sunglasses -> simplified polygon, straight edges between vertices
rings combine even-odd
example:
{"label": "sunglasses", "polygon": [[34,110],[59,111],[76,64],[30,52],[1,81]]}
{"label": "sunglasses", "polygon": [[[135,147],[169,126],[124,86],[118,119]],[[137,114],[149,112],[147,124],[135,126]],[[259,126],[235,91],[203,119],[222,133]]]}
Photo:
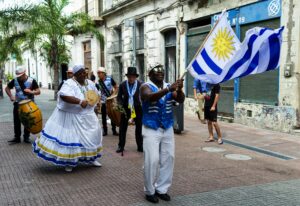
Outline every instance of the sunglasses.
{"label": "sunglasses", "polygon": [[162,72],[163,74],[164,70],[163,67],[156,67],[151,69],[153,70],[151,71],[156,72]]}

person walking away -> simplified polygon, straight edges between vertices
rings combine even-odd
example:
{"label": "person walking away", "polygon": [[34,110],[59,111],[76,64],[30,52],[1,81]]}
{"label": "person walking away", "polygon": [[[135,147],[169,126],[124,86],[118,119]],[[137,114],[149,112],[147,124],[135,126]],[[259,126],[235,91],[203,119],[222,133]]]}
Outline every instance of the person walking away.
{"label": "person walking away", "polygon": [[201,81],[198,79],[194,79],[193,89],[194,93],[194,97],[197,102],[198,100],[198,112],[199,118],[202,124],[206,124],[206,123],[204,115],[204,97],[206,94],[206,82]]}
{"label": "person walking away", "polygon": [[[106,75],[106,70],[104,67],[100,67],[97,72],[99,80],[97,86],[97,87],[101,93],[101,105],[102,103],[101,110],[102,119],[103,131],[103,136],[106,136],[107,134],[107,120],[106,101],[107,97],[109,97],[114,94],[117,94],[118,90],[118,86],[116,82],[115,82],[113,78]],[[111,122],[112,129],[113,135],[117,136],[120,134],[116,131],[116,127],[115,123]]]}
{"label": "person walking away", "polygon": [[[8,84],[5,89],[6,93],[10,99],[14,106],[13,110],[14,130],[14,139],[7,141],[12,144],[19,143],[21,142],[21,124],[19,114],[19,102],[26,99],[30,99],[34,102],[34,96],[40,94],[40,90],[36,80],[26,75],[26,69],[23,67],[18,67],[15,72],[16,77],[8,83]],[[30,138],[30,132],[25,127],[23,136],[25,144],[26,143],[31,143]],[[12,95],[11,90],[11,89],[15,88],[15,96]]]}
{"label": "person walking away", "polygon": [[171,84],[164,82],[164,70],[162,65],[158,64],[151,67],[149,73],[150,80],[141,86],[141,95],[143,115],[142,123],[143,123],[142,131],[143,135],[144,163],[144,187],[146,200],[155,203],[159,202],[159,198],[166,201],[170,201],[171,199],[167,193],[170,186],[171,186],[173,173],[175,147],[173,125],[174,122],[173,117],[172,106],[174,102],[183,103],[185,98],[185,96],[182,90],[183,84],[183,80],[179,78],[175,83]]}
{"label": "person walking away", "polygon": [[217,122],[217,112],[218,114],[217,104],[219,100],[220,94],[220,85],[218,84],[207,84],[207,92],[205,98],[205,104],[204,111],[205,119],[207,120],[208,126],[209,138],[205,141],[208,142],[214,142],[213,130],[213,126],[215,128],[218,138],[218,142],[219,144],[223,144],[223,142],[220,128]]}
{"label": "person walking away", "polygon": [[128,67],[126,77],[127,75],[127,80],[123,81],[120,85],[117,99],[119,104],[124,108],[125,114],[121,114],[121,120],[119,132],[119,139],[118,148],[115,152],[120,153],[124,151],[126,140],[126,135],[129,121],[134,121],[135,125],[135,135],[137,147],[137,152],[143,152],[142,126],[142,110],[140,98],[140,92],[139,92],[142,82],[137,79],[139,75],[135,67]]}

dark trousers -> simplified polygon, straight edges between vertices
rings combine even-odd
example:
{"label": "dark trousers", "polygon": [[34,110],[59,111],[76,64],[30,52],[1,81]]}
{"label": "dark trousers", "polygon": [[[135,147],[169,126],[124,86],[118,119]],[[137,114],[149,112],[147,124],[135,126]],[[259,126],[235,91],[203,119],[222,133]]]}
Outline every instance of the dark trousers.
{"label": "dark trousers", "polygon": [[[142,127],[142,112],[138,110],[136,110],[136,118],[134,119],[135,123],[135,137],[136,139],[137,149],[142,151],[143,150],[143,146]],[[127,119],[123,113],[121,116],[121,120],[119,132],[119,142],[118,146],[122,149],[124,149],[126,141],[126,135],[128,126],[128,122],[130,118],[130,112],[128,109],[127,114]]]}
{"label": "dark trousers", "polygon": [[[15,138],[20,140],[21,134],[21,124],[19,116],[19,112],[18,110],[19,106],[17,102],[15,102],[14,105],[13,112],[14,128]],[[24,129],[24,133],[23,135],[24,139],[29,139],[30,133],[25,127]]]}
{"label": "dark trousers", "polygon": [[[104,103],[102,103],[101,109],[102,121],[103,129],[106,134],[107,132],[107,117],[106,104]],[[116,127],[115,122],[114,124],[111,120],[112,130],[114,132],[116,132]]]}

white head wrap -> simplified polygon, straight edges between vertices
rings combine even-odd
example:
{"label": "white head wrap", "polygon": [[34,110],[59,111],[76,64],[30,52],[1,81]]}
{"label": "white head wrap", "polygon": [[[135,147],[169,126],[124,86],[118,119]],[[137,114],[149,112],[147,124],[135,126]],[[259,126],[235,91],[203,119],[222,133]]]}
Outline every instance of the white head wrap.
{"label": "white head wrap", "polygon": [[85,67],[82,65],[75,65],[73,68],[73,74],[74,74],[81,70],[82,68],[84,71]]}

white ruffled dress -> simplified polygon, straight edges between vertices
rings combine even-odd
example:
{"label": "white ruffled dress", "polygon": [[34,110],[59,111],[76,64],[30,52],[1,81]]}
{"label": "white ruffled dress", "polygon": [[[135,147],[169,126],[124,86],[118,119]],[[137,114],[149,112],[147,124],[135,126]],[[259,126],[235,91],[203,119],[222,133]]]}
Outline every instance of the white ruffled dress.
{"label": "white ruffled dress", "polygon": [[71,166],[75,167],[80,162],[91,163],[101,156],[102,146],[102,131],[97,117],[94,111],[94,107],[88,105],[85,109],[78,105],[65,102],[60,97],[60,95],[65,96],[72,96],[84,100],[84,92],[88,90],[93,90],[97,92],[95,85],[92,81],[87,80],[87,86],[81,86],[72,79],[65,81],[61,89],[58,94],[58,101],[57,106],[51,116],[46,123],[46,124],[40,135],[33,144],[33,151],[40,157],[55,164],[63,166]]}

